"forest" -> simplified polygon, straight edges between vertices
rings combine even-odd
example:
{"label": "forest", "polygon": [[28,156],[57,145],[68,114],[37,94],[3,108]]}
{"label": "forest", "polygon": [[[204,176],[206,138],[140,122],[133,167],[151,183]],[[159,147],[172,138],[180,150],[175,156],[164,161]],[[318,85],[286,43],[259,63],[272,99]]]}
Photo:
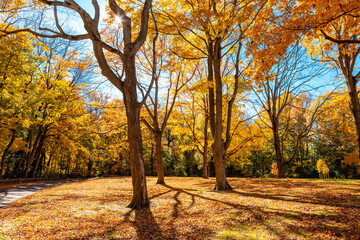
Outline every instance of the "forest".
{"label": "forest", "polygon": [[0,5],[0,178],[59,177],[132,176],[133,195],[129,207],[138,209],[149,206],[145,176],[157,176],[157,184],[165,184],[168,176],[215,178],[214,190],[220,191],[233,189],[226,177],[267,178],[360,178],[360,104],[357,85],[360,78],[359,54],[360,50],[360,2],[356,0],[182,0],[176,1],[154,0],[12,0],[4,0]]}

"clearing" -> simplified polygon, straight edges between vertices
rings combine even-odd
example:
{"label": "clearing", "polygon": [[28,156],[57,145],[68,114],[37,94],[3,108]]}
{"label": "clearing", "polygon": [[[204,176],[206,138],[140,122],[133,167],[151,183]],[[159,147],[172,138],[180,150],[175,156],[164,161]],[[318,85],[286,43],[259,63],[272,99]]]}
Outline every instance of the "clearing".
{"label": "clearing", "polygon": [[131,200],[132,189],[130,177],[104,178],[81,182],[66,183],[62,185],[51,187],[16,201],[4,208],[0,209],[0,239],[168,239],[360,239],[360,180],[319,180],[297,179],[259,179],[229,178],[229,182],[235,190],[226,192],[216,192],[209,190],[214,187],[215,179],[165,177],[166,185],[156,185],[156,177],[147,177],[148,193],[151,200],[151,210],[134,211],[125,207]]}

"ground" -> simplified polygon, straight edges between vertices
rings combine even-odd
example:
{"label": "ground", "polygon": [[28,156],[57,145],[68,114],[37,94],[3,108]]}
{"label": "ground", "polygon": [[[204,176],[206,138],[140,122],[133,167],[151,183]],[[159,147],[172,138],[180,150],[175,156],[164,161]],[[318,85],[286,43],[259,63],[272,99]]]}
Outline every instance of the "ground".
{"label": "ground", "polygon": [[311,180],[289,179],[257,179],[229,178],[229,183],[235,190],[223,192],[215,192],[211,190],[215,184],[215,179],[169,177],[165,179],[167,185],[156,185],[156,177],[147,178],[149,196],[151,200],[151,206],[149,210],[134,211],[125,207],[130,201],[132,192],[131,180],[128,176],[119,178],[105,178],[81,182],[68,183],[43,190],[15,202],[0,210],[0,239],[145,239],[360,239],[360,180]]}

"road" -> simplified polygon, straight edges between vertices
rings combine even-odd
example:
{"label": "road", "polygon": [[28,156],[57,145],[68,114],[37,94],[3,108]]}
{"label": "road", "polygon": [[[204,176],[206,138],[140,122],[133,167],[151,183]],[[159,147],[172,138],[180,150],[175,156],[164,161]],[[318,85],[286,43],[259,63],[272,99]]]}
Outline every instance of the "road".
{"label": "road", "polygon": [[0,191],[0,208],[4,207],[8,204],[16,200],[27,196],[45,188],[61,184],[68,182],[74,182],[72,181],[57,181],[57,182],[37,183],[38,184],[26,185],[12,188],[1,190]]}

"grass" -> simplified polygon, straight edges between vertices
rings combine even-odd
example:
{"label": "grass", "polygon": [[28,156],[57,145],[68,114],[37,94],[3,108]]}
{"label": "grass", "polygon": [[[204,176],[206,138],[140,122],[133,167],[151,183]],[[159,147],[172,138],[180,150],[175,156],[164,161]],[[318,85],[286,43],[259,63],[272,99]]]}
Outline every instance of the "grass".
{"label": "grass", "polygon": [[216,179],[167,177],[165,185],[157,185],[154,177],[147,178],[149,199],[151,199],[151,207],[147,210],[136,211],[126,208],[131,199],[132,190],[130,177],[119,178],[106,178],[80,182],[69,183],[45,189],[27,197],[16,201],[0,210],[0,239],[218,239],[359,239],[360,233],[360,182],[352,180],[329,181],[290,179],[283,180],[271,179],[258,179],[228,178],[233,191],[221,192],[212,191]]}

